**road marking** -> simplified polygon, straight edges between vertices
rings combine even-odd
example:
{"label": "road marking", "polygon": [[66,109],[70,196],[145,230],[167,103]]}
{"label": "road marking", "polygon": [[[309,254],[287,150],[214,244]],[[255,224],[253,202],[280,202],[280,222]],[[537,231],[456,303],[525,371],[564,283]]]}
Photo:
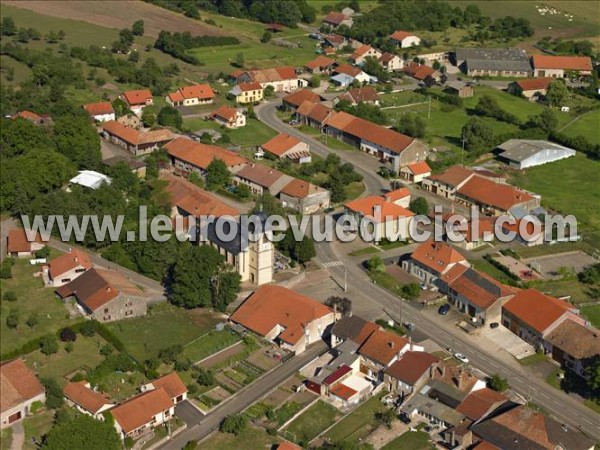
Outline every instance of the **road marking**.
{"label": "road marking", "polygon": [[334,267],[343,266],[343,262],[341,261],[329,261],[331,262],[326,262],[321,265],[326,268],[330,268]]}

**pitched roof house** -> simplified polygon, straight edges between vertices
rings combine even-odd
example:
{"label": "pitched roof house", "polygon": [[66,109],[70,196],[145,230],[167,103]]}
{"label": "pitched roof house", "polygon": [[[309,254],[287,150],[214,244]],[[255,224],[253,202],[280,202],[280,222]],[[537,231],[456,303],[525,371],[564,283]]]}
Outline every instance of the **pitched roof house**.
{"label": "pitched roof house", "polygon": [[118,433],[124,438],[129,436],[134,437],[138,436],[170,420],[174,414],[174,405],[171,398],[163,387],[158,389],[148,390],[111,409],[110,412],[114,419],[114,423]]}
{"label": "pitched roof house", "polygon": [[91,416],[98,420],[104,420],[103,413],[114,406],[113,402],[109,399],[107,395],[92,389],[89,382],[84,380],[77,382],[69,382],[63,389],[63,394],[67,402],[70,406],[74,407],[80,412]]}
{"label": "pitched roof house", "polygon": [[233,152],[217,146],[199,143],[184,137],[180,137],[165,145],[165,146],[174,168],[175,173],[186,176],[193,171],[203,178],[206,173],[207,168],[214,159],[219,159],[223,161],[232,173],[239,171],[249,162],[246,159]]}
{"label": "pitched roof house", "polygon": [[294,67],[288,66],[265,69],[255,69],[242,71],[232,74],[238,84],[242,83],[255,82],[260,84],[263,89],[268,86],[272,86],[275,92],[291,92],[308,85],[307,81],[299,78]]}
{"label": "pitched roof house", "polygon": [[334,113],[334,110],[320,103],[313,103],[309,101],[305,101],[300,104],[295,113],[298,120],[305,124],[314,128],[321,129],[327,118]]}
{"label": "pitched roof house", "polygon": [[167,94],[166,101],[172,106],[188,106],[202,104],[210,104],[214,101],[215,93],[209,84],[197,84],[190,86],[185,86],[180,88],[175,92]]}
{"label": "pitched roof house", "polygon": [[364,63],[367,57],[372,57],[378,59],[382,54],[380,51],[370,46],[365,44],[357,48],[350,57],[349,60],[358,65]]}
{"label": "pitched roof house", "polygon": [[362,363],[360,369],[366,376],[383,381],[383,370],[391,365],[405,353],[409,350],[423,350],[423,348],[415,346],[406,339],[395,333],[379,329],[373,332],[358,349],[358,352],[362,358]]}
{"label": "pitched roof house", "polygon": [[400,168],[400,174],[401,178],[409,182],[414,183],[419,183],[423,181],[423,179],[431,175],[432,170],[426,161],[418,161],[406,165]]}
{"label": "pitched roof house", "polygon": [[313,103],[320,103],[323,99],[322,97],[310,90],[306,89],[300,89],[282,98],[282,106],[288,109],[294,110],[298,108],[303,102],[307,101]]}
{"label": "pitched roof house", "polygon": [[237,308],[235,312],[231,315],[230,320],[254,332],[268,340],[279,343],[282,347],[297,354],[303,352],[308,345],[319,340],[334,321],[334,310],[310,298],[284,287],[273,285],[266,285],[260,287]]}
{"label": "pitched roof house", "polygon": [[277,170],[261,164],[251,163],[239,171],[235,176],[233,181],[233,185],[246,184],[254,195],[261,195],[266,189],[272,196],[277,196],[279,192],[294,178]]}
{"label": "pitched roof house", "polygon": [[335,322],[335,323],[331,331],[331,346],[335,347],[345,341],[350,340],[357,344],[359,346],[365,342],[373,332],[381,329],[381,327],[375,323],[366,320],[357,316],[345,316]]}
{"label": "pitched roof house", "polygon": [[389,39],[397,45],[402,48],[416,46],[420,45],[420,38],[410,32],[406,31],[398,30],[390,35]]}
{"label": "pitched roof house", "polygon": [[177,372],[172,372],[168,374],[147,383],[140,388],[142,392],[159,389],[163,389],[171,399],[174,405],[179,403],[187,399],[187,394],[188,390],[183,382]]}
{"label": "pitched roof house", "polygon": [[461,49],[456,49],[453,55],[456,66],[469,75],[474,76],[502,76],[527,77],[531,75],[532,71],[531,65],[526,50],[515,48],[463,48]]}
{"label": "pitched roof house", "polygon": [[61,255],[51,260],[46,267],[49,285],[55,287],[59,287],[75,279],[92,267],[92,266],[88,253],[78,249],[73,249],[66,253]]}
{"label": "pitched roof house", "polygon": [[407,351],[396,361],[384,370],[384,381],[387,385],[390,392],[398,392],[404,395],[420,390],[430,378],[432,373],[432,369],[440,360],[436,357],[428,353],[421,351]]}
{"label": "pitched roof house", "polygon": [[229,95],[234,97],[237,103],[253,103],[258,102],[263,99],[264,93],[264,89],[259,83],[253,82],[246,83],[241,83],[233,87],[228,93]]}
{"label": "pitched roof house", "polygon": [[30,413],[32,404],[36,402],[45,402],[45,392],[44,388],[35,375],[32,370],[27,367],[22,359],[16,359],[0,363],[0,428],[3,429],[21,420]]}
{"label": "pitched roof house", "polygon": [[386,237],[392,238],[393,233],[397,234],[397,239],[404,240],[409,237],[408,232],[411,219],[415,214],[411,211],[381,196],[370,196],[348,202],[344,206],[347,213],[355,216],[358,221],[365,219],[377,225],[376,230],[376,241]]}
{"label": "pitched roof house", "polygon": [[578,310],[568,302],[545,294],[535,289],[531,288],[519,292],[502,306],[502,324],[523,339],[535,346],[541,345],[544,337],[550,333],[562,322],[569,319],[584,325],[585,320],[577,315]]}
{"label": "pitched roof house", "polygon": [[167,128],[145,131],[140,131],[130,127],[123,125],[119,122],[114,120],[108,120],[102,124],[103,135],[112,142],[122,147],[137,156],[147,154],[163,146],[167,143],[171,141],[177,137]]}
{"label": "pitched roof house", "polygon": [[522,96],[531,101],[534,101],[546,95],[548,87],[553,78],[549,77],[542,77],[540,78],[528,78],[511,82],[508,87],[508,92],[514,95]]}
{"label": "pitched roof house", "polygon": [[112,104],[109,102],[98,102],[96,103],[89,103],[83,105],[84,110],[89,114],[92,119],[99,122],[104,122],[110,120],[115,120],[115,113]]}
{"label": "pitched roof house", "polygon": [[590,56],[565,56],[543,55],[533,55],[531,59],[534,71],[534,76],[539,77],[563,78],[568,72],[575,72],[581,75],[591,75],[592,69],[592,62]]}
{"label": "pitched roof house", "polygon": [[283,133],[279,134],[261,146],[263,151],[279,159],[285,158],[289,159],[293,162],[300,163],[308,163],[311,161],[311,157],[308,144],[293,136]]}
{"label": "pitched roof house", "polygon": [[436,81],[439,81],[440,77],[440,73],[434,69],[428,66],[419,64],[414,62],[409,62],[403,67],[402,71],[411,77],[417,80],[421,81],[425,81],[429,79]]}
{"label": "pitched roof house", "polygon": [[374,88],[366,86],[357,88],[353,88],[341,94],[337,98],[337,100],[345,100],[349,101],[352,106],[356,105],[359,103],[368,103],[376,105],[379,105],[379,97],[377,92]]}
{"label": "pitched roof house", "polygon": [[125,91],[121,96],[127,105],[129,109],[137,115],[140,116],[142,112],[144,107],[153,104],[153,99],[151,91],[147,89],[143,89],[139,90],[135,90]]}
{"label": "pitched roof house", "polygon": [[309,72],[314,74],[326,72],[330,71],[336,63],[334,59],[329,58],[323,55],[318,55],[316,58],[304,64],[304,68]]}
{"label": "pitched roof house", "polygon": [[22,110],[11,116],[11,119],[14,120],[21,118],[32,122],[37,125],[46,125],[52,123],[52,119],[50,115],[46,114],[38,114],[34,112],[27,110]]}
{"label": "pitched roof house", "polygon": [[242,127],[246,125],[246,117],[241,110],[223,105],[216,110],[211,114],[211,118],[220,125],[230,129],[234,129]]}
{"label": "pitched roof house", "polygon": [[7,236],[7,254],[14,257],[30,257],[34,255],[36,251],[40,250],[45,246],[39,233],[36,233],[34,239],[30,241],[24,229],[18,228],[9,230]]}
{"label": "pitched roof house", "polygon": [[329,208],[330,204],[330,191],[306,181],[298,179],[294,179],[281,189],[279,196],[283,206],[300,212],[303,214],[311,214],[321,210]]}
{"label": "pitched roof house", "polygon": [[341,25],[345,25],[351,27],[353,23],[352,17],[340,12],[334,11],[330,11],[323,19],[323,23],[333,28],[337,28]]}
{"label": "pitched roof house", "polygon": [[394,53],[384,52],[378,59],[381,66],[388,72],[392,72],[401,70],[404,66],[404,60]]}
{"label": "pitched roof house", "polygon": [[67,284],[61,286],[55,291],[63,300],[72,296],[76,299],[81,311],[98,321],[105,322],[146,315],[147,305],[143,291],[124,276],[121,272],[110,270],[92,268]]}

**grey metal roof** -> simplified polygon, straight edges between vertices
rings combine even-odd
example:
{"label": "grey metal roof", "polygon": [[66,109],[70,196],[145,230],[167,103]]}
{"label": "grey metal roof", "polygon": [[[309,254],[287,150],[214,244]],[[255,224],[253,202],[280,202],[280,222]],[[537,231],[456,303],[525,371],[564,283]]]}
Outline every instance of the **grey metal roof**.
{"label": "grey metal roof", "polygon": [[551,150],[560,151],[574,155],[577,151],[552,142],[541,140],[511,139],[501,144],[497,148],[504,151],[500,155],[502,158],[517,162],[521,162],[527,159],[541,151],[546,150]]}
{"label": "grey metal roof", "polygon": [[464,415],[449,407],[431,398],[416,392],[403,407],[402,405],[402,410],[410,414],[415,410],[422,413],[432,416],[444,422],[455,426],[460,424],[465,417]]}
{"label": "grey metal roof", "polygon": [[464,82],[456,80],[457,81],[450,81],[446,83],[447,86],[454,89],[459,90],[460,90],[467,86],[468,85]]}
{"label": "grey metal roof", "polygon": [[517,60],[492,60],[470,59],[466,59],[466,66],[467,70],[478,70],[501,71],[509,71],[528,72],[532,71],[531,63],[527,60],[523,61]]}
{"label": "grey metal roof", "polygon": [[461,48],[455,50],[456,61],[470,60],[505,61],[529,61],[529,57],[525,50],[516,48]]}

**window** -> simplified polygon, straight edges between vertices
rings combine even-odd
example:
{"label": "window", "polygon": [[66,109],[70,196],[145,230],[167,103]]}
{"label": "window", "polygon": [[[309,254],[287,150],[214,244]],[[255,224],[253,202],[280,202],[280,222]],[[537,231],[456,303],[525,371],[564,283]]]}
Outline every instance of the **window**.
{"label": "window", "polygon": [[70,282],[72,280],[69,278],[65,278],[61,280],[61,282],[66,283]]}
{"label": "window", "polygon": [[79,268],[81,269],[75,269],[77,270],[74,272],[79,273],[85,272],[86,269],[84,268]]}
{"label": "window", "polygon": [[107,308],[106,309],[105,307],[104,312],[106,315],[109,311],[109,309]]}

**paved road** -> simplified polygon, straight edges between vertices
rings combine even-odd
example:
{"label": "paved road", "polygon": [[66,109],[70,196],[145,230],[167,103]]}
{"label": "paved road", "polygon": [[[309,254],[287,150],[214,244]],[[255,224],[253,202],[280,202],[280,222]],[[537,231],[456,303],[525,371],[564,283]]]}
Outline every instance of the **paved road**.
{"label": "paved road", "polygon": [[175,406],[175,415],[181,419],[186,423],[188,427],[193,426],[202,420],[204,416],[195,406],[190,403],[191,402],[187,400],[180,403]]}
{"label": "paved road", "polygon": [[220,404],[210,413],[202,418],[198,424],[186,430],[159,448],[168,449],[180,449],[190,440],[198,441],[206,437],[219,427],[220,423],[228,416],[239,413],[267,394],[274,388],[282,383],[309,362],[327,351],[328,347],[323,341],[313,345],[303,353],[290,359],[274,370],[264,375],[238,392],[230,400]]}

